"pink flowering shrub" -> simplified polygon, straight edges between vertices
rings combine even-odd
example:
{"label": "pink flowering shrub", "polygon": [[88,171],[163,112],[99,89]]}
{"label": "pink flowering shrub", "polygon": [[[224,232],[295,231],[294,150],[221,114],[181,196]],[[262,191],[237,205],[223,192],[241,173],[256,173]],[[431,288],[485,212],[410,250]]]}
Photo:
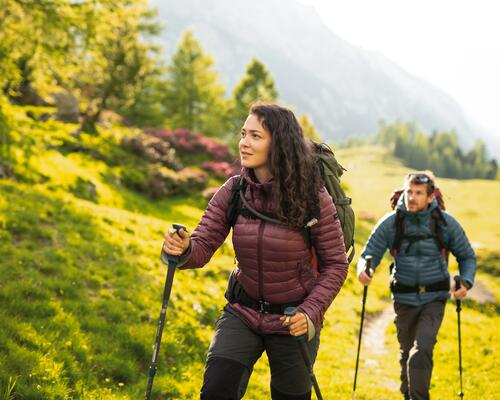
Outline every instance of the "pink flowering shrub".
{"label": "pink flowering shrub", "polygon": [[161,129],[156,129],[152,128],[147,131],[153,135],[169,143],[174,148],[177,150],[192,153],[202,153],[207,155],[217,161],[225,161],[230,162],[234,160],[234,157],[231,153],[229,147],[203,135],[183,128],[179,128],[172,131]]}
{"label": "pink flowering shrub", "polygon": [[210,172],[222,177],[228,178],[232,176],[236,175],[241,171],[241,166],[237,163],[230,164],[230,163],[223,161],[207,161],[201,164],[201,168],[206,171]]}

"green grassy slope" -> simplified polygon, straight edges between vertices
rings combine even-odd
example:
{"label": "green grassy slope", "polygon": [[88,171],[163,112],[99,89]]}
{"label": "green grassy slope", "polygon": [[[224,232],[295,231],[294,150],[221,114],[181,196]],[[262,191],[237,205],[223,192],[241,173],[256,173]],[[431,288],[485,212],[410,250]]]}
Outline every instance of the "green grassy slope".
{"label": "green grassy slope", "polygon": [[[5,392],[9,380],[15,380],[14,398],[33,399],[136,399],[144,396],[166,269],[158,260],[164,231],[174,222],[182,222],[192,230],[203,211],[204,203],[200,196],[153,201],[123,188],[116,179],[125,156],[116,145],[120,137],[132,133],[127,129],[115,127],[102,131],[99,136],[81,136],[85,150],[74,151],[75,140],[70,134],[76,127],[54,122],[36,122],[24,116],[25,110],[17,108],[18,131],[36,140],[29,162],[19,164],[18,171],[26,179],[16,182],[0,180],[0,358],[0,399],[8,398]],[[197,399],[203,371],[204,356],[213,332],[213,325],[224,303],[223,294],[228,275],[233,266],[233,253],[228,239],[205,269],[177,272],[167,316],[154,392],[158,398],[179,399]],[[362,288],[355,281],[353,266],[347,282],[327,314],[316,371],[325,398],[350,398],[354,365]],[[400,184],[405,169],[378,147],[342,151],[337,156],[349,171],[345,178],[360,217],[357,231],[357,252],[376,221],[387,209],[388,192]],[[463,222],[472,241],[482,244],[481,260],[491,259],[480,276],[497,295],[500,291],[498,257],[492,250],[498,250],[498,223],[494,202],[500,190],[497,182],[467,181],[464,193],[457,182],[444,180],[441,184],[451,211]],[[493,374],[498,345],[493,341],[498,317],[498,305],[482,306],[468,302],[463,313],[465,393],[480,392],[483,399],[494,399]],[[390,326],[386,352],[377,359],[378,369],[361,364],[357,399],[398,399],[393,387],[398,375],[394,332]],[[456,321],[450,304],[439,339],[433,393],[434,399],[449,399],[456,388]],[[376,314],[390,305],[385,266],[381,267],[369,294],[368,312]],[[255,367],[246,399],[269,399],[269,374],[264,356]],[[94,201],[84,200],[77,188],[78,177],[94,184],[98,195]],[[482,201],[485,213],[479,213],[471,200],[475,192]],[[19,150],[17,155],[21,161],[26,153]]]}

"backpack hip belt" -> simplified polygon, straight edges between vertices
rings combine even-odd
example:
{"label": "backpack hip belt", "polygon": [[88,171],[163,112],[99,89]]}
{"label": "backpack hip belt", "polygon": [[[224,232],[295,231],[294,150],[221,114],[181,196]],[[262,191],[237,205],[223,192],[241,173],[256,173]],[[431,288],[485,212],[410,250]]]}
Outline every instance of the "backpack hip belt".
{"label": "backpack hip belt", "polygon": [[254,309],[254,310],[264,314],[284,314],[285,309],[288,307],[296,307],[303,303],[303,300],[282,304],[270,303],[262,299],[260,300],[255,300],[248,295],[238,281],[234,273],[232,273],[230,277],[228,287],[226,291],[225,296],[230,305],[236,303]]}
{"label": "backpack hip belt", "polygon": [[390,287],[392,293],[418,293],[422,294],[428,292],[445,291],[449,291],[450,287],[450,283],[449,278],[446,278],[441,281],[427,285],[418,285],[412,286],[399,283],[395,279],[391,280]]}

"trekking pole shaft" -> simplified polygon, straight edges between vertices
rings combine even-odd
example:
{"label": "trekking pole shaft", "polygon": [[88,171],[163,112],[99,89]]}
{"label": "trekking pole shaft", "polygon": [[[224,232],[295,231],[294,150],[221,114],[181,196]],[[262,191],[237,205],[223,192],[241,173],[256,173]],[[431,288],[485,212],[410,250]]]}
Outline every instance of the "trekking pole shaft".
{"label": "trekking pole shaft", "polygon": [[168,267],[167,277],[166,278],[163,296],[162,307],[159,319],[152,358],[151,364],[149,370],[149,376],[147,388],[146,393],[146,399],[149,400],[150,398],[153,382],[156,373],[157,367],[157,360],[163,332],[167,306],[168,308],[169,299],[171,292],[173,280],[176,268],[176,265],[172,263]]}
{"label": "trekking pole shaft", "polygon": [[318,400],[323,400],[323,398],[316,378],[313,370],[313,366],[305,338],[298,339],[300,350],[308,371],[316,396]]}
{"label": "trekking pole shaft", "polygon": [[459,395],[462,399],[464,395],[463,391],[462,372],[462,362],[461,341],[461,323],[460,319],[461,301],[457,299],[457,311],[458,331],[458,335],[459,355],[459,363],[460,383],[460,391]]}
{"label": "trekking pole shaft", "polygon": [[[461,300],[456,299],[456,304],[457,317],[458,333],[458,341],[459,363],[460,386],[460,391],[457,395],[461,398],[465,397],[464,396],[463,388],[462,369],[462,363],[461,340],[461,320],[460,316],[461,310]],[[460,276],[454,276],[455,284],[455,290],[459,290],[461,286]]]}
{"label": "trekking pole shaft", "polygon": [[[160,345],[165,322],[166,311],[168,306],[169,301],[174,278],[175,271],[179,262],[179,257],[170,255],[167,254],[166,260],[168,264],[168,267],[163,294],[162,303],[162,308],[160,314],[155,341],[151,364],[150,364],[148,381],[145,398],[146,400],[150,400],[154,378],[157,370],[158,357]],[[186,230],[185,226],[178,224],[173,224],[173,227],[179,236],[179,230],[182,229]],[[162,260],[163,258],[163,252],[162,254]]]}
{"label": "trekking pole shaft", "polygon": [[[355,373],[353,385],[353,399],[355,398],[355,394],[357,382],[357,376],[358,370],[361,344],[363,328],[365,311],[365,307],[368,289],[368,286],[364,286],[363,290],[362,305],[361,317],[359,333],[358,337],[358,341],[356,361],[355,368]],[[366,259],[365,273],[370,275],[371,264],[372,256],[366,256],[365,261]]]}
{"label": "trekking pole shaft", "polygon": [[361,315],[361,319],[359,332],[358,339],[357,353],[355,369],[355,374],[353,386],[353,391],[354,393],[356,389],[357,379],[357,373],[359,365],[359,361],[360,353],[361,343],[363,328],[365,309],[366,300],[368,287],[366,285],[363,290],[362,310]]}
{"label": "trekking pole shaft", "polygon": [[[295,339],[298,343],[301,354],[309,374],[311,382],[318,400],[323,400],[323,398],[316,378],[314,372],[313,368],[313,364],[307,344],[307,334],[300,336],[296,336]],[[289,317],[293,316],[297,313],[297,309],[294,307],[287,307],[284,312],[285,315]]]}

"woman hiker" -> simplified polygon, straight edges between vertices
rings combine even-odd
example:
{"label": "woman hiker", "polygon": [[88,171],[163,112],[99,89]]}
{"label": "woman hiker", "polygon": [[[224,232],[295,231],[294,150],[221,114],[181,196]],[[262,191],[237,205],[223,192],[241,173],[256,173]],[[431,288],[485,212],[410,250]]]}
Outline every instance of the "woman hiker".
{"label": "woman hiker", "polygon": [[[332,199],[324,187],[314,154],[295,116],[290,110],[274,104],[254,104],[241,130],[239,147],[242,169],[240,175],[230,178],[211,199],[201,220],[191,236],[182,229],[178,235],[174,229],[166,234],[162,251],[180,257],[179,269],[199,268],[206,264],[233,228],[232,242],[238,263],[231,276],[226,294],[228,302],[216,324],[215,333],[207,355],[201,399],[241,399],[244,395],[254,364],[266,350],[271,370],[271,394],[273,400],[311,399],[311,379],[294,336],[307,335],[309,352],[314,362],[319,346],[319,338],[325,312],[339,291],[346,278],[348,267],[341,228]],[[282,222],[273,223],[257,217],[239,202],[235,205],[233,194],[238,186],[250,208]],[[297,307],[298,312],[293,316],[284,316],[284,309],[289,306]],[[311,244],[318,261],[318,274],[312,265]],[[304,225],[312,225],[309,230],[310,244],[305,242]]]}

